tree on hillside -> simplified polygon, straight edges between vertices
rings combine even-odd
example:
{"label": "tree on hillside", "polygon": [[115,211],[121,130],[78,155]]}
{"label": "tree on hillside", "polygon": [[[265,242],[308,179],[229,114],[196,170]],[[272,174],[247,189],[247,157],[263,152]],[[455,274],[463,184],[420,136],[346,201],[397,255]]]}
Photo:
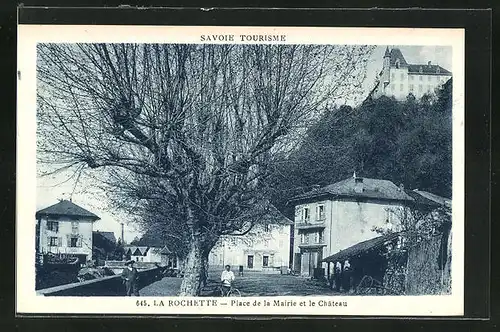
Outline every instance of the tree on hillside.
{"label": "tree on hillside", "polygon": [[433,95],[428,95],[418,100],[411,94],[406,100],[400,101],[385,96],[375,99],[368,99],[354,109],[347,106],[333,108],[325,113],[306,133],[302,143],[293,153],[284,156],[275,168],[272,183],[276,189],[273,201],[282,209],[286,210],[286,201],[293,196],[310,190],[315,186],[324,186],[351,176],[355,170],[360,176],[391,180],[406,187],[427,190],[446,197],[451,197],[452,153],[452,90],[451,79]]}
{"label": "tree on hillside", "polygon": [[[255,221],[270,211],[266,178],[277,154],[293,146],[297,127],[307,125],[328,102],[357,92],[364,78],[366,60],[373,48],[362,46],[269,45],[94,44],[38,44],[38,109],[39,131],[38,154],[40,163],[50,163],[53,168],[91,169],[98,179],[106,184],[109,196],[121,208],[131,211],[153,211],[163,204],[166,211],[174,212],[170,219],[187,246],[186,268],[179,295],[195,295],[199,293],[204,260],[220,235],[243,234],[249,231]],[[154,218],[147,218],[153,225],[165,221]]]}

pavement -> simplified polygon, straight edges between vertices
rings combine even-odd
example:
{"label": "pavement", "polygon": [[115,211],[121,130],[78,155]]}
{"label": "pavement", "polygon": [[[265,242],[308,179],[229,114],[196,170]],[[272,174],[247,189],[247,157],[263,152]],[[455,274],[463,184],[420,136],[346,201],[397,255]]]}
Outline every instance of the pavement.
{"label": "pavement", "polygon": [[[300,296],[323,295],[336,295],[338,293],[330,289],[326,283],[307,279],[298,276],[252,272],[246,272],[243,276],[239,276],[235,271],[235,277],[234,287],[238,289],[242,296]],[[177,296],[183,278],[166,277],[140,290],[140,296]],[[201,296],[215,296],[217,288],[219,284],[219,271],[210,271],[207,285],[202,291]]]}

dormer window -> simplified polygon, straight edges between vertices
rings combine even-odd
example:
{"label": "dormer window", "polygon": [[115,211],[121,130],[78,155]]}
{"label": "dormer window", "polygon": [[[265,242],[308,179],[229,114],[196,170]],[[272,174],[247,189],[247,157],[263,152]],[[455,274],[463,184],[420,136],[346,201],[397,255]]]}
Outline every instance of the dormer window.
{"label": "dormer window", "polygon": [[439,75],[440,71],[440,67],[438,66],[436,70],[436,71]]}
{"label": "dormer window", "polygon": [[397,59],[395,64],[397,69],[401,68],[400,67],[400,61],[401,60]]}
{"label": "dormer window", "polygon": [[423,71],[423,69],[421,65],[419,68],[419,73],[422,73]]}

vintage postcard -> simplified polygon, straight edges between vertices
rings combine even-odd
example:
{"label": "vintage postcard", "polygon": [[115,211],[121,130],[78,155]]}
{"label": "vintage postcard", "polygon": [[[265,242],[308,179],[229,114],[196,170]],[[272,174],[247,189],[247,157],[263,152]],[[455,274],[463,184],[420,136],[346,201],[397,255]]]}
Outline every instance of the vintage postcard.
{"label": "vintage postcard", "polygon": [[16,297],[18,313],[205,315],[462,316],[464,311],[464,29],[166,26],[82,26],[20,25],[18,45],[17,243]]}

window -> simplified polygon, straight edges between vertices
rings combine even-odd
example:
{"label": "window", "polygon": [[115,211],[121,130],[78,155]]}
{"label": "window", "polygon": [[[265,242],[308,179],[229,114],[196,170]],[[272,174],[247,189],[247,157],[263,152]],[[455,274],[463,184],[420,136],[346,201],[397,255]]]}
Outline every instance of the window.
{"label": "window", "polygon": [[419,80],[422,81],[423,80],[423,76],[419,76]]}
{"label": "window", "polygon": [[420,66],[419,69],[419,73],[422,73],[423,71],[422,66]]}
{"label": "window", "polygon": [[284,242],[283,240],[279,240],[279,248],[283,248]]}
{"label": "window", "polygon": [[270,227],[267,223],[265,226],[264,224],[264,228],[265,232],[269,232],[270,231]]}
{"label": "window", "polygon": [[410,75],[412,76],[409,76],[409,80],[413,81],[414,77],[415,76]]}
{"label": "window", "polygon": [[419,84],[419,92],[422,92],[422,88],[423,89],[421,84]]}
{"label": "window", "polygon": [[68,235],[68,246],[71,247],[81,247],[82,245],[81,238],[77,236],[74,236]]}
{"label": "window", "polygon": [[50,231],[56,232],[57,234],[59,227],[59,223],[56,221],[47,221],[47,229]]}
{"label": "window", "polygon": [[49,237],[49,246],[55,247],[59,247],[60,245],[60,238],[56,237]]}
{"label": "window", "polygon": [[325,218],[325,209],[324,205],[318,205],[316,211],[317,220],[324,220]]}
{"label": "window", "polygon": [[400,78],[403,82],[404,79],[404,73],[401,73]]}
{"label": "window", "polygon": [[141,257],[140,259],[141,263],[143,261],[143,257]]}
{"label": "window", "polygon": [[79,228],[79,224],[78,221],[72,221],[71,226],[72,224],[72,233],[78,233]]}
{"label": "window", "polygon": [[409,85],[409,90],[412,91],[413,91],[414,87],[414,85],[412,84]]}
{"label": "window", "polygon": [[78,238],[74,237],[73,236],[70,240],[70,247],[77,247],[78,242]]}
{"label": "window", "polygon": [[309,207],[304,207],[303,210],[303,220],[304,222],[308,222],[310,219],[310,212]]}
{"label": "window", "polygon": [[300,236],[300,243],[305,244],[306,242],[306,237],[304,233],[301,233]]}
{"label": "window", "polygon": [[400,91],[403,91],[404,87],[404,85],[402,84],[400,84]]}
{"label": "window", "polygon": [[397,59],[395,64],[397,69],[398,68],[400,67],[400,61],[401,60]]}
{"label": "window", "polygon": [[322,243],[323,241],[323,231],[318,231],[320,232],[315,233],[315,243]]}
{"label": "window", "polygon": [[391,78],[394,82],[395,79],[395,73],[392,73]]}
{"label": "window", "polygon": [[269,240],[265,239],[267,240],[264,240],[264,245],[265,247],[269,247]]}
{"label": "window", "polygon": [[268,267],[269,265],[269,256],[263,256],[263,267]]}

